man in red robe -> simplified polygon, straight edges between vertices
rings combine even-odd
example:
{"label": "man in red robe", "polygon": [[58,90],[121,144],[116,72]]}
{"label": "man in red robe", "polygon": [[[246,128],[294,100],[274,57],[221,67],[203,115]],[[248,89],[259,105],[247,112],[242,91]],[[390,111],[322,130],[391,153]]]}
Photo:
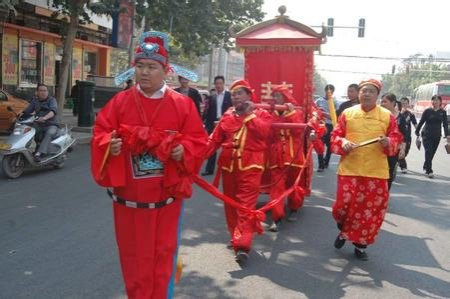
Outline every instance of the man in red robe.
{"label": "man in red robe", "polygon": [[392,156],[396,154],[402,141],[402,136],[398,129],[395,118],[388,110],[377,105],[377,99],[382,87],[381,82],[373,79],[359,83],[359,98],[360,104],[346,109],[340,116],[337,125],[332,133],[331,140],[333,152],[341,156],[338,168],[338,184],[335,204],[333,206],[332,213],[340,232],[335,241],[334,245],[337,249],[342,248],[346,240],[352,241],[355,247],[354,252],[355,256],[362,260],[367,260],[368,256],[364,248],[373,243],[383,222],[388,205],[389,194],[388,187],[389,169],[386,156]]}
{"label": "man in red robe", "polygon": [[[237,80],[229,87],[232,94],[232,103],[233,107],[225,112],[210,137],[208,144],[208,156],[212,155],[218,148],[223,147],[218,162],[219,168],[223,177],[223,193],[249,209],[255,209],[259,193],[262,173],[264,168],[265,152],[270,131],[271,117],[267,111],[255,108],[251,100],[253,95],[250,85],[245,80]],[[225,204],[225,214],[232,245],[236,254],[236,261],[242,263],[246,261],[251,248],[252,239],[256,224],[247,213]]]}
{"label": "man in red robe", "polygon": [[[287,129],[278,129],[272,129],[269,145],[270,145],[268,162],[271,176],[271,180],[270,201],[276,200],[279,197],[289,188],[293,186],[301,168],[307,167],[304,154],[304,140],[305,132],[311,130]],[[288,88],[283,86],[277,86],[272,91],[272,96],[275,105],[287,105],[287,111],[273,111],[272,116],[274,123],[305,123],[304,111],[294,108],[294,104],[297,104]],[[289,212],[288,221],[296,221],[297,217],[297,211],[303,206],[304,194],[301,189],[297,189],[288,196],[288,204]],[[284,205],[284,201],[280,201],[272,210],[272,215],[273,223],[268,229],[273,232],[277,232],[282,220],[285,216]]]}
{"label": "man in red robe", "polygon": [[207,137],[198,114],[192,100],[174,91],[165,84],[164,79],[169,66],[168,59],[168,37],[162,32],[145,32],[141,38],[140,46],[136,49],[134,58],[136,85],[117,94],[99,113],[95,124],[92,142],[92,173],[97,183],[102,186],[114,188],[109,193],[113,200],[115,229],[122,271],[128,298],[171,298],[179,237],[183,200],[191,196],[192,175],[197,173],[200,167],[205,153]]}

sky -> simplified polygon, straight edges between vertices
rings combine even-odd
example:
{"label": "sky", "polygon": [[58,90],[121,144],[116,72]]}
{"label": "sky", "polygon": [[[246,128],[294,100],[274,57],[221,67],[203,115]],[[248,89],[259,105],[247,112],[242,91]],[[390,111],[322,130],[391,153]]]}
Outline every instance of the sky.
{"label": "sky", "polygon": [[[321,46],[321,53],[325,55],[343,55],[406,58],[417,53],[427,56],[439,52],[448,52],[448,56],[443,58],[450,58],[450,39],[448,33],[450,14],[450,0],[412,0],[408,1],[400,0],[380,0],[376,1],[356,0],[315,0],[311,1],[291,0],[265,0],[262,10],[266,13],[265,20],[271,19],[278,15],[278,7],[284,4],[287,8],[286,14],[291,19],[309,26],[319,26],[323,23],[327,23],[327,18],[333,18],[335,26],[358,26],[359,18],[366,18],[365,38],[358,38],[357,29],[346,29],[334,28],[334,37],[327,37],[327,42]],[[381,79],[381,74],[390,73],[395,63],[397,71],[401,64],[399,60],[362,59],[358,58],[344,58],[321,56],[316,52],[314,63],[319,72],[328,82],[336,87],[335,95],[340,96],[346,94],[347,86],[352,83],[359,83],[362,79],[373,78]],[[317,32],[322,29],[313,27]]]}

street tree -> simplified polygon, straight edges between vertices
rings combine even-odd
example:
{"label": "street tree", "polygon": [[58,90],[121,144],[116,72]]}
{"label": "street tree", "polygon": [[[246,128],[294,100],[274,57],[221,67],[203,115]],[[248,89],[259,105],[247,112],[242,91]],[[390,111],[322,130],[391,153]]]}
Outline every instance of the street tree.
{"label": "street tree", "polygon": [[398,72],[394,74],[388,74],[382,75],[383,87],[383,91],[394,93],[400,97],[405,96],[412,96],[415,88],[423,84],[444,80],[450,80],[450,64],[435,62],[433,56],[424,57],[422,54],[416,54],[409,57],[401,62]]}
{"label": "street tree", "polygon": [[56,95],[58,106],[58,113],[61,117],[64,105],[71,59],[72,52],[75,38],[80,24],[92,23],[91,16],[92,14],[101,15],[112,15],[115,9],[114,0],[104,0],[95,2],[88,0],[55,0],[51,1],[47,1],[47,5],[55,10],[52,15],[54,17],[58,17],[63,19],[61,30],[61,35],[63,39],[63,52],[60,71],[58,75],[60,79],[59,84],[56,88]]}
{"label": "street tree", "polygon": [[261,9],[264,0],[196,0],[184,1],[170,0],[164,1],[136,0],[136,25],[144,24],[144,31],[155,30],[167,32],[173,37],[175,54],[171,55],[177,63],[177,59],[188,60],[211,53],[212,47],[222,45],[225,49],[229,49],[234,46],[232,36],[229,29],[233,25],[244,27],[250,26],[253,22],[263,20],[264,14]]}

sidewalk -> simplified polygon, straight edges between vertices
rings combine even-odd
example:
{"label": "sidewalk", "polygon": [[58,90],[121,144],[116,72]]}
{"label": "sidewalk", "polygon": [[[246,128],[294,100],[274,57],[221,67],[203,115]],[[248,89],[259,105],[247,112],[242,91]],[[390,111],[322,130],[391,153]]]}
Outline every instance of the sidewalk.
{"label": "sidewalk", "polygon": [[76,144],[89,144],[92,137],[92,127],[78,127],[77,122],[78,124],[78,118],[77,116],[73,116],[72,111],[71,109],[64,109],[62,119],[62,124],[66,124],[72,130],[72,134],[77,140]]}

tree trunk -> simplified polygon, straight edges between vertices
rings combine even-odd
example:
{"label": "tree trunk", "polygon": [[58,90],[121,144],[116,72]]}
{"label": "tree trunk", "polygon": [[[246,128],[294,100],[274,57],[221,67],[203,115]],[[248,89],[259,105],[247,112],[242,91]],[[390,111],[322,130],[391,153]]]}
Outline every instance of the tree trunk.
{"label": "tree trunk", "polygon": [[[61,122],[62,118],[65,101],[65,96],[67,88],[68,79],[70,67],[72,56],[73,46],[75,38],[78,28],[78,15],[70,18],[70,22],[67,27],[67,31],[64,37],[63,35],[64,41],[63,50],[63,54],[59,76],[59,85],[56,90],[58,109],[58,117]],[[78,5],[82,8],[84,4],[83,1],[79,1]]]}

